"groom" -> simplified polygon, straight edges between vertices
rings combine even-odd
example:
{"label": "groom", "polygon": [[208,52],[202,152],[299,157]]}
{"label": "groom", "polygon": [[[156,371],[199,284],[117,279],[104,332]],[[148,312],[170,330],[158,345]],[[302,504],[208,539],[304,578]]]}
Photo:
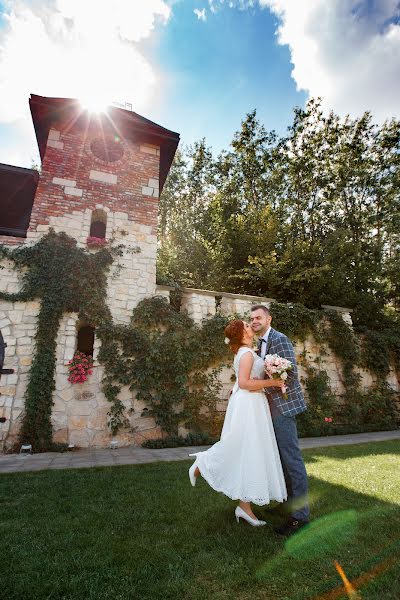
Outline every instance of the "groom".
{"label": "groom", "polygon": [[291,513],[290,518],[280,527],[275,530],[280,535],[291,535],[309,522],[309,510],[307,496],[307,476],[298,441],[296,415],[306,410],[306,405],[297,372],[297,368],[293,345],[285,335],[275,330],[271,326],[272,317],[268,308],[262,305],[256,305],[251,308],[251,315],[250,320],[253,331],[259,336],[258,343],[258,353],[263,359],[268,354],[276,354],[290,361],[293,365],[293,369],[288,372],[287,385],[287,399],[284,399],[280,391],[270,388],[266,393],[269,404],[286,483],[288,495],[288,503]]}

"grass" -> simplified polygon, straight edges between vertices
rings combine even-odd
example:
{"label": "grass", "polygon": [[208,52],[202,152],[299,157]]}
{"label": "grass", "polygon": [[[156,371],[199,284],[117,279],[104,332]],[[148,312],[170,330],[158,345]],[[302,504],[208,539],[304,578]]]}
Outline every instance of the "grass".
{"label": "grass", "polygon": [[[400,548],[399,474],[400,466],[398,441],[309,450],[304,453],[310,478],[310,498],[314,522],[311,526],[286,542],[274,534],[272,522],[264,528],[254,529],[241,522],[238,526],[233,518],[234,502],[211,490],[203,480],[191,489],[187,476],[188,462],[7,474],[0,476],[0,555],[2,570],[0,585],[1,597],[10,600],[132,600],[182,599],[187,600],[296,600],[345,598],[341,581],[332,561],[338,560],[350,581],[355,582],[363,599],[396,600],[400,597],[400,579],[397,558]],[[266,515],[264,509],[255,509],[259,516]]]}

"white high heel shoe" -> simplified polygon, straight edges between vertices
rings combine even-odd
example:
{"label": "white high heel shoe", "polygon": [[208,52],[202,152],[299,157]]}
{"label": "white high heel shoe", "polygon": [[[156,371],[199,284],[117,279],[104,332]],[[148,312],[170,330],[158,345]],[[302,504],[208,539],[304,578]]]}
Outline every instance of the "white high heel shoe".
{"label": "white high heel shoe", "polygon": [[235,515],[237,523],[239,523],[239,519],[241,518],[246,521],[251,525],[257,527],[266,525],[266,522],[261,520],[255,519],[254,519],[247,514],[240,506],[237,506],[235,510]]}
{"label": "white high heel shoe", "polygon": [[194,487],[196,484],[197,476],[196,478],[195,473],[197,466],[197,459],[192,465],[189,470],[189,478],[192,486]]}

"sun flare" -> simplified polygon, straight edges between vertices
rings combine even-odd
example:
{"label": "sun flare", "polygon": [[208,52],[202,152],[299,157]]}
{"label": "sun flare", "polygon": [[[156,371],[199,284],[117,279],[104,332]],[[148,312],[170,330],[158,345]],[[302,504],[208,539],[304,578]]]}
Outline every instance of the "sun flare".
{"label": "sun flare", "polygon": [[79,98],[80,103],[83,109],[87,110],[91,113],[104,113],[108,110],[106,109],[113,103],[98,96],[90,95],[84,95]]}

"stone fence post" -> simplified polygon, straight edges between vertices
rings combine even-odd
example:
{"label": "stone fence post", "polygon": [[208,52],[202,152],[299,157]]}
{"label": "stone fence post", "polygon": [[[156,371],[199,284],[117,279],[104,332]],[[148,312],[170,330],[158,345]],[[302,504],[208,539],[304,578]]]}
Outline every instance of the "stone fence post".
{"label": "stone fence post", "polygon": [[196,323],[200,323],[204,319],[209,318],[216,314],[216,298],[217,292],[204,290],[200,290],[189,288],[182,288],[182,296],[181,311],[186,311],[189,317],[191,317]]}
{"label": "stone fence post", "polygon": [[321,308],[326,311],[332,311],[336,312],[341,315],[343,321],[347,324],[352,328],[353,328],[353,323],[352,319],[351,314],[353,311],[353,309],[342,307],[326,305],[321,305]]}
{"label": "stone fence post", "polygon": [[175,288],[171,286],[161,285],[156,285],[156,296],[160,296],[165,297],[170,301],[170,292],[174,290]]}
{"label": "stone fence post", "polygon": [[253,305],[258,304],[265,305],[268,309],[274,300],[270,298],[258,297],[257,296],[243,295],[222,292],[220,293],[215,292],[215,294],[221,297],[220,310],[226,314],[234,314],[243,315],[250,312]]}

